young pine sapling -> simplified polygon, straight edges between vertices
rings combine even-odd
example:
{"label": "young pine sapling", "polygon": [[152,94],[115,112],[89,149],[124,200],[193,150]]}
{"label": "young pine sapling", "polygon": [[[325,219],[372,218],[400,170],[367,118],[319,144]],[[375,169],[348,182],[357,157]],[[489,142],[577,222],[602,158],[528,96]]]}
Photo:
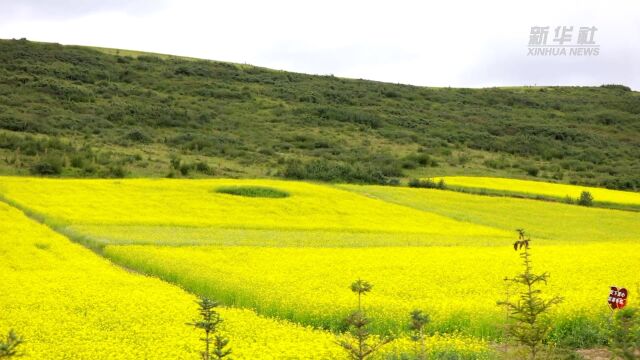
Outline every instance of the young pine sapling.
{"label": "young pine sapling", "polygon": [[428,314],[425,314],[422,310],[416,309],[410,313],[411,322],[410,325],[410,329],[412,332],[411,338],[415,343],[415,347],[416,359],[422,360],[426,359],[426,350],[424,329],[426,325],[430,322],[430,318]]}
{"label": "young pine sapling", "polygon": [[23,344],[23,339],[19,336],[12,330],[10,330],[5,339],[0,340],[0,359],[10,358],[16,356],[20,356],[17,349],[19,345]]}
{"label": "young pine sapling", "polygon": [[351,289],[358,297],[358,308],[346,320],[349,329],[348,335],[340,338],[337,342],[348,354],[351,359],[356,360],[363,360],[368,358],[381,348],[381,347],[393,340],[389,337],[376,338],[370,334],[368,327],[371,321],[366,315],[362,307],[362,297],[372,290],[372,285],[366,281],[358,280],[351,284]]}
{"label": "young pine sapling", "polygon": [[[215,309],[219,304],[214,301],[204,297],[201,297],[198,302],[201,319],[188,324],[204,331],[205,335],[201,340],[205,343],[205,350],[201,352],[202,360],[221,359],[228,358],[226,359],[231,360],[227,357],[231,354],[231,349],[226,348],[228,344],[229,340],[218,334],[217,335],[218,326],[222,321],[219,314]],[[213,351],[211,349],[213,344]]]}
{"label": "young pine sapling", "polygon": [[539,275],[533,273],[531,261],[530,248],[530,244],[531,240],[525,234],[524,230],[518,229],[519,238],[513,245],[514,249],[520,252],[520,256],[523,261],[523,272],[515,277],[507,280],[522,288],[517,301],[502,301],[497,303],[505,307],[509,313],[509,317],[513,322],[509,325],[507,333],[513,337],[518,343],[527,347],[531,358],[535,359],[538,353],[539,349],[546,337],[549,330],[549,326],[541,321],[541,315],[545,314],[551,307],[561,302],[563,298],[557,297],[546,299],[541,297],[542,291],[537,287],[542,283],[546,284],[549,277],[547,272]]}

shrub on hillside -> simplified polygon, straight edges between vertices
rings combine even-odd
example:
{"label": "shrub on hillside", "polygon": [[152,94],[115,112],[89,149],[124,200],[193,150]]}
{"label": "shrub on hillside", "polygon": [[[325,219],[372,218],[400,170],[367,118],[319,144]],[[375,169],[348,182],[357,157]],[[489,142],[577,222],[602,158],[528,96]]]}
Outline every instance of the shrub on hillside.
{"label": "shrub on hillside", "polygon": [[56,130],[44,122],[30,119],[21,119],[11,115],[6,114],[0,117],[0,128],[12,131],[21,132],[41,133],[50,134],[55,134]]}
{"label": "shrub on hillside", "polygon": [[112,165],[107,168],[102,171],[101,170],[102,176],[110,178],[122,178],[126,177],[127,173],[126,169],[123,166],[119,165]]}
{"label": "shrub on hillside", "polygon": [[619,84],[604,84],[599,87],[604,88],[613,89],[625,91],[631,91],[631,89],[627,86]]}
{"label": "shrub on hillside", "polygon": [[421,153],[412,154],[407,156],[402,159],[402,167],[405,169],[414,169],[418,167],[425,167],[430,166],[434,167],[437,166],[437,162],[431,158],[428,154]]}
{"label": "shrub on hillside", "polygon": [[149,143],[153,140],[149,136],[140,130],[139,129],[135,129],[130,132],[126,135],[126,139],[136,142],[141,143]]}
{"label": "shrub on hillside", "polygon": [[40,160],[33,164],[32,169],[31,167],[31,172],[36,175],[57,175],[61,174],[63,166],[62,159],[51,156]]}
{"label": "shrub on hillside", "polygon": [[185,163],[180,165],[179,170],[182,176],[187,176],[189,173],[193,165]]}
{"label": "shrub on hillside", "polygon": [[539,169],[537,167],[533,166],[530,166],[526,168],[526,170],[527,174],[534,177],[537,177],[539,173]]}
{"label": "shrub on hillside", "polygon": [[495,169],[505,169],[509,167],[510,165],[508,161],[505,157],[499,157],[501,158],[493,159],[488,159],[483,162],[484,165],[490,168]]}
{"label": "shrub on hillside", "polygon": [[387,167],[383,164],[367,163],[361,163],[349,164],[340,162],[329,161],[322,159],[305,162],[294,160],[288,161],[285,166],[280,175],[286,178],[295,179],[319,180],[330,182],[352,182],[361,183],[384,184],[389,183],[393,176],[397,176],[399,170],[392,167]]}
{"label": "shrub on hillside", "polygon": [[214,170],[205,162],[201,161],[197,162],[196,162],[194,166],[195,170],[203,174],[212,175],[214,174]]}
{"label": "shrub on hillside", "polygon": [[316,114],[323,119],[328,119],[343,122],[349,122],[368,126],[375,129],[380,128],[384,122],[376,115],[366,112],[334,107],[321,107],[316,110]]}

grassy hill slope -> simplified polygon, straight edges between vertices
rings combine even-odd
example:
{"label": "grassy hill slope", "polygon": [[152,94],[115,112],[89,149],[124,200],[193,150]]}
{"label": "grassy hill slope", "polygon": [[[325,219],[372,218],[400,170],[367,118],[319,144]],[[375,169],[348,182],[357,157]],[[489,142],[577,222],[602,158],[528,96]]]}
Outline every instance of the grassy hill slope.
{"label": "grassy hill slope", "polygon": [[509,177],[554,179],[563,182],[633,190],[640,188],[640,94],[617,84],[600,87],[534,87],[473,89],[431,88],[285,72],[244,65],[106,49],[36,43],[23,40],[0,40],[0,174],[30,174],[82,177],[166,176],[179,177],[280,177],[384,184],[394,178],[442,175],[489,175]]}

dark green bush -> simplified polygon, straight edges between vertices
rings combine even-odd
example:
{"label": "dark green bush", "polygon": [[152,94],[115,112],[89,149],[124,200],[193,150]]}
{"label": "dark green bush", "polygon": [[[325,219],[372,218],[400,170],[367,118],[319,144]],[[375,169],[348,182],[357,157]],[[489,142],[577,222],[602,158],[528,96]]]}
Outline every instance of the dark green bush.
{"label": "dark green bush", "polygon": [[488,159],[483,162],[485,166],[486,166],[493,169],[504,169],[508,167],[509,167],[508,161],[503,158],[499,158],[501,159]]}
{"label": "dark green bush", "polygon": [[406,169],[414,169],[418,167],[436,166],[437,164],[429,155],[422,153],[418,153],[416,154],[412,154],[407,156],[402,159],[402,167]]}
{"label": "dark green bush", "polygon": [[135,129],[130,132],[126,135],[126,139],[136,142],[141,143],[150,143],[152,139],[151,138],[151,137],[146,134],[142,131],[138,129]]}
{"label": "dark green bush", "polygon": [[590,192],[586,191],[582,191],[577,201],[577,204],[583,206],[592,206],[593,204],[593,197]]}
{"label": "dark green bush", "polygon": [[215,192],[227,194],[232,195],[250,197],[273,198],[283,198],[291,196],[288,192],[274,188],[262,186],[223,186],[215,189]]}
{"label": "dark green bush", "polygon": [[85,164],[85,158],[82,156],[74,155],[76,156],[72,156],[70,160],[70,165],[75,168],[83,168]]}
{"label": "dark green bush", "polygon": [[619,84],[604,84],[599,87],[604,88],[619,90],[626,91],[631,91],[631,89],[627,86]]}
{"label": "dark green bush", "polygon": [[115,165],[117,166],[112,166],[108,168],[106,176],[112,178],[122,178],[126,177],[127,173],[127,172],[124,167]]}
{"label": "dark green bush", "polygon": [[381,127],[383,122],[378,116],[366,112],[351,110],[343,108],[327,107],[321,107],[316,110],[316,114],[320,117],[326,119],[334,120],[342,122],[350,122],[365,125],[375,129]]}
{"label": "dark green bush", "polygon": [[162,61],[164,60],[159,57],[154,55],[141,55],[137,57],[137,60],[141,62],[160,63],[164,62]]}
{"label": "dark green bush", "polygon": [[388,166],[384,164],[377,164],[374,162],[349,164],[340,162],[329,161],[323,159],[304,162],[297,160],[288,161],[281,173],[282,176],[292,179],[298,179],[317,180],[331,182],[349,182],[379,184],[386,184],[391,180],[390,177],[398,176],[399,170],[392,166]]}
{"label": "dark green bush", "polygon": [[21,132],[38,133],[51,134],[55,134],[56,130],[47,124],[43,122],[30,119],[21,119],[17,117],[9,115],[0,116],[0,128],[12,131]]}
{"label": "dark green bush", "polygon": [[537,167],[533,166],[530,166],[526,168],[526,170],[527,174],[534,177],[537,177],[539,173],[539,169]]}
{"label": "dark green bush", "polygon": [[442,189],[446,189],[446,185],[443,179],[441,179],[438,181],[429,178],[425,179],[421,179],[413,178],[408,182],[408,186],[410,187],[417,188],[423,188]]}
{"label": "dark green bush", "polygon": [[80,86],[64,81],[49,79],[42,79],[30,84],[32,86],[55,97],[56,98],[62,100],[74,102],[88,102],[93,100],[95,96],[91,90],[85,87]]}
{"label": "dark green bush", "polygon": [[189,173],[192,167],[190,164],[187,164],[185,163],[180,165],[179,170],[182,176],[187,176]]}
{"label": "dark green bush", "polygon": [[36,175],[60,175],[62,172],[63,164],[61,159],[51,156],[38,161],[31,167],[31,172]]}
{"label": "dark green bush", "polygon": [[213,175],[214,173],[213,169],[205,162],[199,161],[200,162],[196,162],[194,166],[195,170],[199,172],[204,174]]}
{"label": "dark green bush", "polygon": [[171,155],[170,162],[171,168],[176,169],[174,170],[179,170],[181,165],[181,161],[180,157],[173,155],[172,157]]}

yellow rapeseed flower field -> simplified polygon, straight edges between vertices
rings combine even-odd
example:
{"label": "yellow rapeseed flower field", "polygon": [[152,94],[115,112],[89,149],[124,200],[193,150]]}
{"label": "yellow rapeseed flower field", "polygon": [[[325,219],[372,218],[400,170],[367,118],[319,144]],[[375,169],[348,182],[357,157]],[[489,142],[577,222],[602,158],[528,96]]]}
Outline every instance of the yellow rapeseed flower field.
{"label": "yellow rapeseed flower field", "polygon": [[[501,247],[493,246],[329,248],[212,247],[208,246],[180,247],[146,246],[108,246],[105,250],[106,256],[130,267],[174,281],[195,292],[207,294],[234,305],[254,308],[266,315],[287,318],[301,323],[337,328],[354,304],[354,295],[345,290],[353,279],[364,278],[374,284],[375,291],[366,296],[370,312],[378,321],[373,325],[379,330],[401,331],[408,313],[415,308],[423,309],[433,316],[432,330],[445,331],[458,330],[481,336],[496,336],[504,315],[495,303],[505,298],[504,277],[515,275],[520,268],[520,259],[508,243]],[[563,295],[566,299],[554,315],[558,319],[580,314],[595,322],[608,313],[606,299],[611,284],[627,284],[634,287],[638,281],[637,274],[640,269],[640,244],[608,243],[592,243],[577,247],[570,245],[533,246],[534,267],[539,271],[551,271],[551,279],[545,293]],[[625,254],[624,258],[611,264],[618,254]]]}
{"label": "yellow rapeseed flower field", "polygon": [[484,177],[454,176],[438,178],[444,180],[447,185],[458,187],[476,189],[483,189],[503,191],[509,193],[533,195],[542,195],[562,199],[569,197],[575,200],[579,197],[582,191],[589,191],[593,196],[595,201],[622,204],[640,205],[640,193],[631,192],[584,186],[550,183],[539,181],[520,180],[504,178]]}
{"label": "yellow rapeseed flower field", "polygon": [[[12,328],[26,340],[20,348],[26,359],[199,359],[199,333],[184,324],[197,317],[195,297],[176,287],[152,278],[125,272],[81,246],[72,243],[44,226],[34,222],[15,209],[0,202],[0,335]],[[328,359],[341,357],[340,349],[335,347],[333,334],[302,327],[283,321],[260,317],[250,310],[223,308],[221,314],[224,319],[223,330],[230,339],[236,359]],[[446,346],[445,338],[438,346]],[[478,347],[482,344],[475,341],[472,345]]]}
{"label": "yellow rapeseed flower field", "polygon": [[[0,195],[47,217],[51,222],[71,224],[110,225],[144,225],[205,227],[210,226],[225,228],[332,230],[449,234],[471,236],[478,235],[505,236],[506,232],[488,227],[468,223],[464,224],[446,217],[409,208],[366,197],[336,188],[302,182],[267,180],[185,180],[163,179],[101,180],[64,180],[6,177],[0,177]],[[216,193],[214,189],[229,185],[250,185],[269,186],[289,192],[292,196],[285,198],[253,198]]]}
{"label": "yellow rapeseed flower field", "polygon": [[[409,311],[420,307],[433,317],[428,331],[451,334],[429,338],[432,351],[450,348],[481,357],[488,354],[483,338],[500,339],[505,313],[495,303],[516,290],[505,288],[504,277],[517,274],[521,261],[511,246],[517,228],[525,228],[533,238],[534,271],[552,273],[545,295],[562,295],[566,300],[549,314],[556,325],[566,329],[590,328],[605,331],[608,312],[606,301],[609,285],[622,285],[634,290],[639,282],[636,275],[640,270],[640,212],[614,210],[506,197],[492,197],[437,190],[355,185],[328,185],[276,180],[180,180],[170,179],[70,180],[0,177],[0,197],[119,264],[165,280],[196,294],[210,296],[234,308],[223,308],[228,333],[240,358],[343,358],[332,333],[303,327],[343,329],[343,320],[356,304],[348,285],[358,277],[374,283],[374,291],[366,296],[365,305],[373,320],[374,331],[406,334]],[[192,296],[159,280],[125,273],[90,252],[23,217],[21,221],[30,224],[12,235],[27,234],[25,240],[9,242],[8,249],[19,249],[16,254],[0,250],[8,265],[0,264],[0,275],[9,274],[16,293],[0,304],[12,310],[0,318],[0,331],[6,331],[5,318],[15,323],[34,307],[10,305],[13,301],[53,301],[44,294],[61,292],[66,299],[50,306],[56,313],[71,313],[71,319],[85,314],[73,309],[88,298],[102,299],[96,309],[117,320],[111,327],[123,332],[119,340],[128,336],[124,324],[130,323],[149,338],[131,337],[131,349],[138,356],[161,341],[171,345],[171,359],[196,354],[197,334],[183,325],[196,312]],[[290,195],[282,198],[248,197],[217,193],[216,189],[230,186],[257,186],[275,188]],[[173,304],[170,321],[157,328],[142,325],[161,304]],[[90,332],[84,339],[105,337],[90,313],[85,329],[64,331]],[[51,267],[45,277],[17,270],[31,263],[18,260],[33,257],[33,268]],[[38,245],[41,237],[54,238],[66,247],[56,254],[46,245]],[[41,336],[34,324],[16,329],[45,343],[51,335]],[[404,335],[387,348],[399,354],[412,346]],[[51,265],[36,256],[57,261]],[[48,235],[34,235],[32,228]]]}
{"label": "yellow rapeseed flower field", "polygon": [[[17,209],[0,202],[0,316],[0,335],[12,328],[26,340],[19,348],[25,359],[198,359],[201,344],[198,340],[201,334],[185,324],[198,316],[195,297],[174,286],[157,279],[131,273],[117,267],[88,250],[44,226],[29,219]],[[221,331],[230,338],[235,359],[344,359],[346,354],[335,344],[336,335],[281,320],[259,316],[251,309],[220,308],[224,320]],[[475,358],[486,358],[489,353],[488,345],[483,340],[457,335],[437,335],[427,339],[427,350],[433,353],[453,351]],[[391,354],[401,355],[413,349],[413,344],[406,338],[399,338],[385,348],[381,358]]]}
{"label": "yellow rapeseed flower field", "polygon": [[[416,209],[434,213],[468,223],[480,224],[509,231],[511,235],[516,228],[524,228],[538,243],[553,244],[570,242],[579,244],[584,243],[610,241],[640,242],[640,233],[638,225],[640,221],[640,212],[615,210],[599,208],[590,208],[574,205],[518,198],[484,196],[440,190],[399,187],[353,185],[339,185],[342,188],[393,203],[411,207]],[[494,244],[504,243],[504,239],[497,239]]]}

